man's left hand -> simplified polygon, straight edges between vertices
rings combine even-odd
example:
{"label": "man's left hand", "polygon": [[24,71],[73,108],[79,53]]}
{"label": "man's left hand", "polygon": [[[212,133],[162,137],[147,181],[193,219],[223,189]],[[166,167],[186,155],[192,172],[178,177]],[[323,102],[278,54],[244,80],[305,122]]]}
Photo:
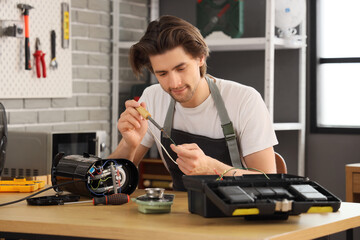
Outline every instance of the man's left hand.
{"label": "man's left hand", "polygon": [[204,153],[197,144],[194,143],[190,144],[184,144],[175,146],[174,144],[171,144],[171,149],[176,153],[178,157],[176,160],[180,169],[184,174],[189,175],[204,175],[213,174],[213,169],[211,168],[212,164],[211,164],[215,159],[208,157]]}

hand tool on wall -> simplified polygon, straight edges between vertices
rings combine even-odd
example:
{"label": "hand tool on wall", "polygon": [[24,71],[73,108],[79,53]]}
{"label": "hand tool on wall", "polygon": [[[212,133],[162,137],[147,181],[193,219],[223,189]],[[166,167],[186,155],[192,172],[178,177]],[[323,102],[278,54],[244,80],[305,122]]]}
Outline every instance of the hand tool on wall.
{"label": "hand tool on wall", "polygon": [[24,31],[23,22],[18,21],[6,20],[0,20],[0,37],[4,36],[11,37],[24,37]]}
{"label": "hand tool on wall", "polygon": [[43,77],[46,78],[46,66],[44,56],[45,58],[45,53],[42,52],[41,47],[40,41],[39,38],[36,38],[36,50],[34,54],[33,55],[35,58],[36,69],[37,77],[39,78],[41,77],[41,73],[40,64],[41,64],[43,72]]}
{"label": "hand tool on wall", "polygon": [[69,35],[70,37],[69,30],[69,23],[70,25],[69,16],[69,4],[67,3],[61,3],[62,15],[62,48],[68,48],[69,46]]}
{"label": "hand tool on wall", "polygon": [[22,13],[24,17],[25,33],[25,69],[27,70],[31,70],[31,66],[30,51],[29,32],[29,10],[33,8],[32,6],[25,4],[18,4],[17,7],[22,10]]}
{"label": "hand tool on wall", "polygon": [[95,205],[103,204],[104,205],[121,205],[129,202],[130,198],[128,194],[120,193],[116,193],[118,194],[114,194],[107,196],[107,195],[100,197],[95,197],[91,200],[74,202],[66,202],[63,204],[74,204],[87,203],[92,202],[94,206]]}
{"label": "hand tool on wall", "polygon": [[51,57],[50,68],[53,69],[57,69],[58,65],[56,59],[56,34],[54,30],[52,30],[51,33]]}

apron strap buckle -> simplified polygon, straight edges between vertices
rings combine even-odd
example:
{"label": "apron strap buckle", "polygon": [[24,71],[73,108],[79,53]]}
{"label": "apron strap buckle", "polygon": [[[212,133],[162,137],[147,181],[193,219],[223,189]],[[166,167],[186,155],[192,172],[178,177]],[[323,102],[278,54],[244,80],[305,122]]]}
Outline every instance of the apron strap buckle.
{"label": "apron strap buckle", "polygon": [[231,135],[226,135],[225,137],[226,141],[230,141],[236,139],[236,135],[234,134],[229,134]]}
{"label": "apron strap buckle", "polygon": [[226,141],[232,140],[236,138],[236,134],[235,136],[233,125],[231,121],[230,122],[222,125],[221,124],[223,131]]}

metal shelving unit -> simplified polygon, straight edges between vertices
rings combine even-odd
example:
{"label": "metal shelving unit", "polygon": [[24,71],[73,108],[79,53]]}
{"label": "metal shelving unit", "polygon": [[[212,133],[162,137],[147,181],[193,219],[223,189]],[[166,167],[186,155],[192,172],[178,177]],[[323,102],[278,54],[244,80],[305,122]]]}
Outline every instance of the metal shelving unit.
{"label": "metal shelving unit", "polygon": [[119,116],[119,44],[119,29],[119,0],[112,0],[112,7],[113,11],[112,16],[112,55],[112,103],[111,126],[111,151],[114,151],[116,149],[118,142],[118,136],[117,123]]}
{"label": "metal shelving unit", "polygon": [[[112,104],[111,127],[111,150],[114,151],[117,146],[119,141],[118,136],[117,124],[119,116],[119,49],[129,49],[135,42],[120,41],[119,36],[120,18],[119,16],[120,12],[119,5],[122,0],[112,0],[112,10],[113,8],[112,17]],[[159,0],[150,0],[150,21],[156,19],[159,15]]]}
{"label": "metal shelving unit", "polygon": [[[213,40],[215,39],[206,40],[211,51],[221,51],[264,50],[265,52],[264,96],[264,100],[272,120],[274,115],[274,87],[275,51],[278,49],[297,49],[300,51],[299,56],[299,84],[298,88],[299,94],[299,104],[298,108],[299,114],[299,118],[297,122],[281,123],[274,123],[274,127],[276,131],[298,131],[298,175],[304,176],[305,170],[305,114],[306,114],[305,110],[306,66],[306,45],[305,41],[306,27],[305,19],[299,27],[299,33],[302,37],[303,41],[296,42],[290,46],[282,39],[275,36],[275,0],[266,0],[266,28],[265,37],[229,39]],[[151,0],[150,11],[151,20],[156,19],[159,15],[159,0]],[[119,42],[116,46],[116,52],[120,48],[127,49],[136,42]],[[117,69],[119,65],[114,65],[112,69]],[[113,130],[116,129],[116,123],[114,123]],[[117,131],[115,135],[117,138]]]}

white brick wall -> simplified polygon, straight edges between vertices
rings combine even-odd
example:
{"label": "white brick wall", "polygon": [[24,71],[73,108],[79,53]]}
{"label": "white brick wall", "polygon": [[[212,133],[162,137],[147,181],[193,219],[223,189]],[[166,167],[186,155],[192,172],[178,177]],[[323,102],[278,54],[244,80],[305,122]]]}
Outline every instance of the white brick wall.
{"label": "white brick wall", "polygon": [[[71,0],[71,25],[73,88],[73,94],[72,98],[36,99],[0,99],[6,109],[10,130],[27,131],[72,131],[95,130],[105,130],[108,135],[107,145],[110,146],[111,93],[112,49],[112,0]],[[141,37],[147,25],[148,9],[148,0],[120,0],[120,29],[120,39],[135,41]],[[145,79],[138,80],[134,77],[128,64],[127,51],[120,50],[120,57],[119,79],[120,109],[121,113],[125,100],[129,98],[132,85],[142,83]]]}
{"label": "white brick wall", "polygon": [[[148,5],[149,5],[148,0],[120,0],[120,4],[119,8],[120,10],[119,25],[119,41],[138,41],[143,35],[146,29],[148,22],[148,16],[149,12]],[[128,51],[120,48],[119,53],[119,112],[121,113],[124,109],[124,102],[130,98],[131,87],[136,84],[141,84],[146,82],[148,75],[144,73],[144,76],[139,79],[136,78],[133,73],[128,62]]]}

